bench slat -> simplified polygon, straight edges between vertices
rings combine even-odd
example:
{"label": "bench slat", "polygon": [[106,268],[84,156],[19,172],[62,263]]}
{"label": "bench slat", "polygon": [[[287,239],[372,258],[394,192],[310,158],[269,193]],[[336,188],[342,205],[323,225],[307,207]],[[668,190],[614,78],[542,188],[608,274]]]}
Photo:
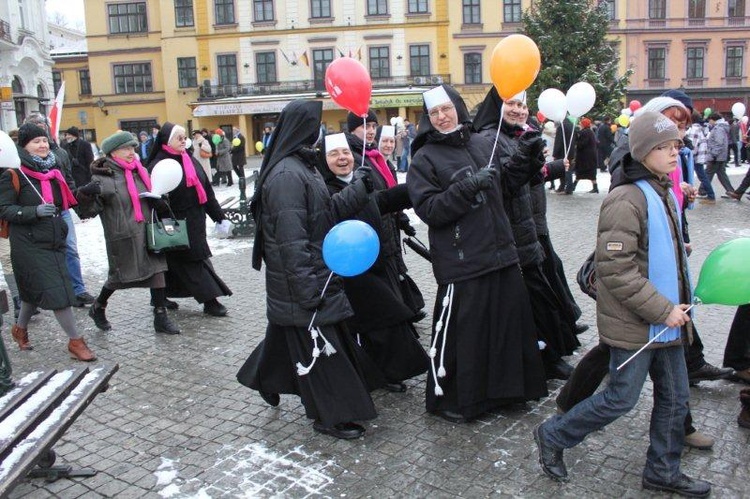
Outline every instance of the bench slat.
{"label": "bench slat", "polygon": [[56,408],[50,412],[46,418],[40,421],[30,433],[12,449],[8,456],[4,457],[0,463],[0,497],[12,490],[19,481],[23,479],[39,460],[57,441],[96,396],[99,392],[106,388],[111,377],[120,367],[116,364],[112,366],[100,366],[88,372],[88,368],[84,368],[84,376],[78,378],[78,382]]}
{"label": "bench slat", "polygon": [[0,398],[0,424],[4,421],[6,417],[24,402],[56,373],[55,369],[44,372],[38,371],[30,373],[20,380],[13,389]]}

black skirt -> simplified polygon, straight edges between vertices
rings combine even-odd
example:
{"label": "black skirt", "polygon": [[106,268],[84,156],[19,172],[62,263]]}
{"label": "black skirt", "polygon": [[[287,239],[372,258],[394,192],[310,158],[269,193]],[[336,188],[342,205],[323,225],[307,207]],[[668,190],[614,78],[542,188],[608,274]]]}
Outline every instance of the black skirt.
{"label": "black skirt", "polygon": [[179,298],[192,297],[199,303],[203,303],[221,296],[231,296],[232,292],[215,271],[209,259],[195,261],[172,257],[167,253],[168,270],[165,274],[166,280],[166,296]]}
{"label": "black skirt", "polygon": [[[309,332],[303,327],[268,325],[264,340],[256,347],[237,374],[237,378],[240,383],[252,389],[269,393],[295,394],[300,396],[307,417],[316,420],[329,427],[340,423],[373,419],[377,415],[369,391],[383,386],[384,380],[365,352],[353,341],[346,325],[342,324],[320,327],[322,333],[337,351],[329,357],[322,352],[310,372],[301,376],[297,372],[297,362],[309,367],[312,356],[313,343]],[[318,340],[319,345],[322,350],[322,341]]]}
{"label": "black skirt", "polygon": [[539,240],[543,247],[546,257],[542,264],[542,269],[549,283],[563,306],[562,311],[567,322],[574,327],[576,322],[582,314],[580,307],[577,304],[568,285],[564,270],[562,261],[553,248],[549,235],[539,235]]}
{"label": "black skirt", "polygon": [[[534,324],[527,292],[518,267],[512,266],[454,284],[452,304],[444,353],[445,376],[437,378],[444,395],[438,396],[435,392],[435,379],[432,371],[428,375],[426,407],[429,412],[451,411],[472,419],[493,408],[510,403],[542,398],[548,395],[544,372],[534,329]],[[439,369],[443,338],[442,331],[435,344],[435,324],[441,316],[443,300],[449,285],[439,285],[433,319],[433,339],[437,352],[434,362],[435,371]]]}

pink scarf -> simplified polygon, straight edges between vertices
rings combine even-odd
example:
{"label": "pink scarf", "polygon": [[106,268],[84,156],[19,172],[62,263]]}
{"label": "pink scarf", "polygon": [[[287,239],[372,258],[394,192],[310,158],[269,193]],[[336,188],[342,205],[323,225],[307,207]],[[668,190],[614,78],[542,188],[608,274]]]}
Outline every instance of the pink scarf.
{"label": "pink scarf", "polygon": [[395,181],[392,173],[388,167],[386,162],[383,156],[379,151],[375,149],[365,151],[366,156],[374,163],[378,171],[383,178],[386,182],[388,189],[397,185],[396,179]]}
{"label": "pink scarf", "polygon": [[56,180],[61,191],[62,197],[63,209],[68,211],[69,207],[78,204],[73,194],[69,188],[60,170],[54,169],[49,170],[48,173],[44,173],[32,170],[22,165],[21,170],[28,176],[40,181],[41,185],[41,192],[44,202],[54,204],[54,198],[51,185],[50,180]]}
{"label": "pink scarf", "polygon": [[682,211],[684,200],[684,195],[681,186],[682,178],[682,174],[681,161],[678,160],[678,167],[670,173],[669,172],[668,176],[672,182],[672,189],[678,201],[678,213]]}
{"label": "pink scarf", "polygon": [[200,181],[196,173],[196,171],[192,161],[188,153],[184,150],[180,153],[174,149],[167,145],[162,145],[162,149],[166,152],[173,155],[181,156],[182,160],[183,171],[185,176],[187,187],[194,187],[197,195],[199,204],[205,204],[207,201],[207,196],[205,190]]}
{"label": "pink scarf", "polygon": [[127,187],[133,208],[136,222],[144,222],[144,217],[142,211],[139,195],[133,176],[133,170],[137,170],[140,178],[149,191],[151,190],[151,182],[147,171],[142,165],[137,155],[132,163],[128,163],[119,158],[111,157],[124,171]]}

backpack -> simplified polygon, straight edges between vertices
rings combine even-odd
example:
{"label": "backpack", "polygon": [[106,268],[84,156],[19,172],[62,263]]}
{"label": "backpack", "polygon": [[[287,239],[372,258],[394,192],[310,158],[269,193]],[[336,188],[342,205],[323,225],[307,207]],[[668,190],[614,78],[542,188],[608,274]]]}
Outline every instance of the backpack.
{"label": "backpack", "polygon": [[[20,183],[18,175],[14,169],[8,169],[11,176],[12,184],[16,194],[20,194]],[[0,222],[0,237],[8,239],[9,235],[9,222],[3,218]]]}

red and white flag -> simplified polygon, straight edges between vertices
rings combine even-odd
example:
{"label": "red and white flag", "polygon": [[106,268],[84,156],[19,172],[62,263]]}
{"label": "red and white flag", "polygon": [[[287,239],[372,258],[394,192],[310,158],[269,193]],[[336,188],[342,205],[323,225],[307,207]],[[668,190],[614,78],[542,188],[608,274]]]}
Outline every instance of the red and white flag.
{"label": "red and white flag", "polygon": [[48,117],[50,125],[50,136],[55,142],[59,142],[58,135],[59,137],[59,129],[61,120],[65,89],[65,82],[63,81],[55,99],[52,104]]}

